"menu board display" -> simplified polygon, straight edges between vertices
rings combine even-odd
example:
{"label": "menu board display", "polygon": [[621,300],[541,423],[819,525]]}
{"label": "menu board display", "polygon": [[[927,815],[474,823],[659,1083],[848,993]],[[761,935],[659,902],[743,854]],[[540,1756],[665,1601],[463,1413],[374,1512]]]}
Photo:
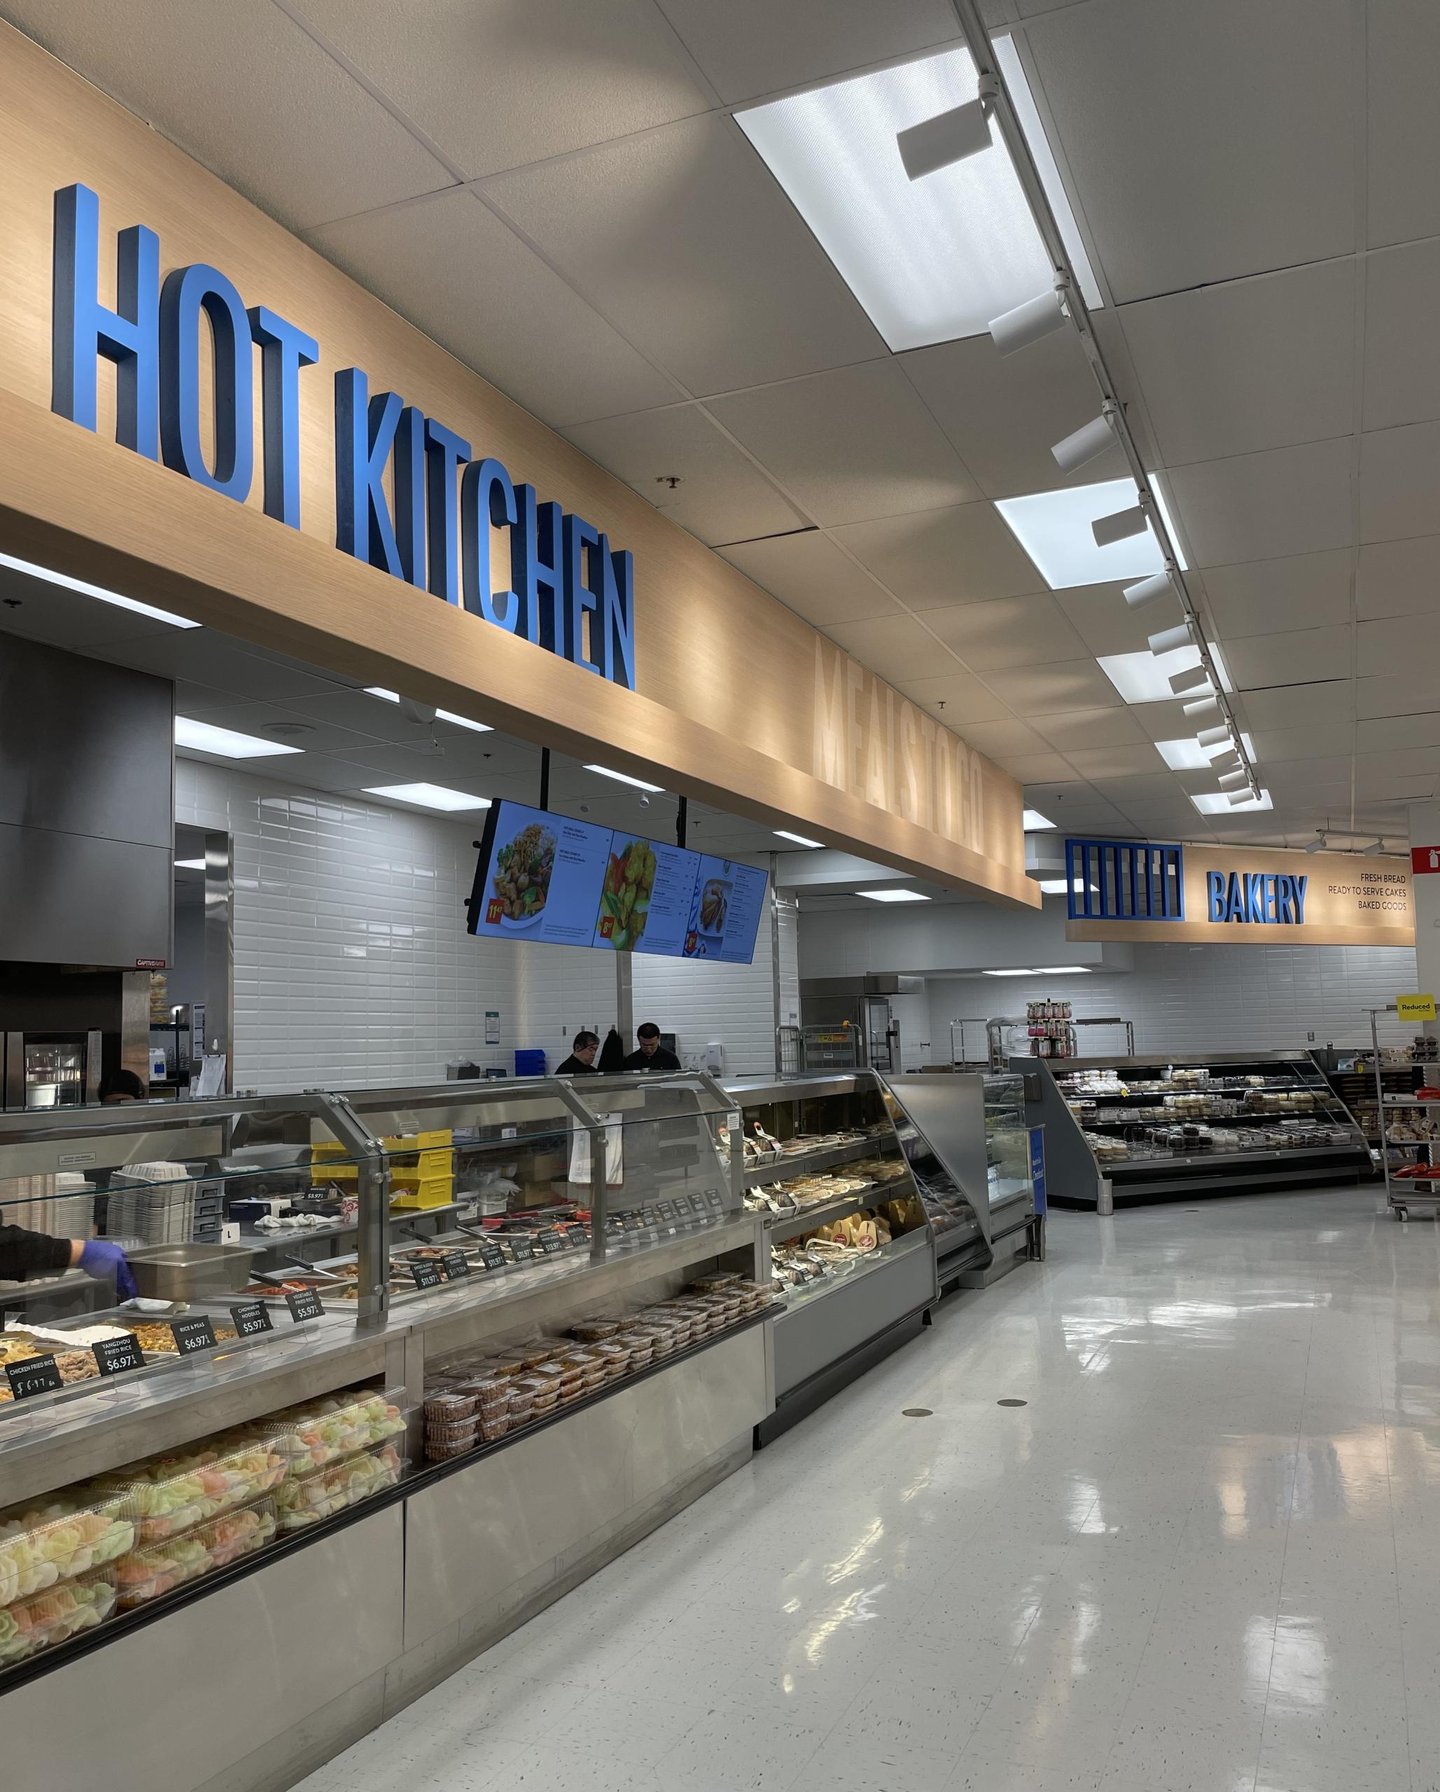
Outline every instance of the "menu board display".
{"label": "menu board display", "polygon": [[683,955],[726,963],[748,963],[752,961],[768,882],[766,872],[728,860],[701,856]]}
{"label": "menu board display", "polygon": [[765,871],[520,805],[506,799],[489,810],[468,908],[470,932],[662,956],[707,958],[726,963],[748,963],[752,960],[767,884]]}

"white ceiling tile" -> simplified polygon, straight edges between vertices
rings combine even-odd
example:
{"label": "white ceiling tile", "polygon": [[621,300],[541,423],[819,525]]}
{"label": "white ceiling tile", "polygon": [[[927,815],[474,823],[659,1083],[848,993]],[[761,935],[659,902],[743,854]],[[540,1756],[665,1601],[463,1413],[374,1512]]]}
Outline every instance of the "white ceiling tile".
{"label": "white ceiling tile", "polygon": [[1002,596],[1025,595],[1043,590],[1043,580],[996,510],[987,502],[845,526],[833,532],[891,591],[912,607],[931,609],[954,603],[969,603]]}
{"label": "white ceiling tile", "polygon": [[1001,755],[998,762],[1010,775],[1027,784],[1033,781],[1063,778],[1071,769],[1065,757],[1047,751],[1036,754],[1021,755],[1011,754]]}
{"label": "white ceiling tile", "polygon": [[898,604],[882,586],[819,530],[802,530],[764,540],[732,543],[721,550],[724,557],[816,627],[898,613]]}
{"label": "white ceiling tile", "polygon": [[1139,703],[1127,706],[1125,713],[1133,719],[1145,737],[1153,742],[1191,736],[1203,722],[1184,714],[1182,700],[1177,699],[1172,701]]}
{"label": "white ceiling tile", "polygon": [[[1360,622],[1357,626],[1357,675],[1361,677],[1386,676],[1409,668],[1417,663],[1435,665],[1440,654],[1440,612],[1428,615],[1388,618]],[[1440,702],[1440,682],[1437,682],[1436,702]]]}
{"label": "white ceiling tile", "polygon": [[1027,34],[1078,196],[1117,302],[1346,254],[1353,248],[1356,197],[1354,8],[1343,0],[1208,0],[1113,0],[1049,13],[1028,25]]}
{"label": "white ceiling tile", "polygon": [[1356,800],[1375,800],[1423,799],[1434,796],[1440,777],[1435,771],[1411,775],[1398,775],[1383,765],[1372,769],[1357,770],[1354,786]]}
{"label": "white ceiling tile", "polygon": [[1074,769],[1104,788],[1106,779],[1152,774],[1163,764],[1153,744],[1143,743],[1133,745],[1068,749],[1065,755]]}
{"label": "white ceiling tile", "polygon": [[1274,730],[1352,722],[1356,712],[1353,680],[1334,680],[1312,685],[1292,685],[1248,692],[1244,699],[1245,713],[1256,736]]}
{"label": "white ceiling tile", "polygon": [[1129,803],[1154,805],[1173,802],[1184,793],[1175,776],[1162,769],[1155,772],[1113,776],[1096,780],[1096,788],[1118,807],[1127,812]]}
{"label": "white ceiling tile", "polygon": [[878,357],[883,347],[879,336],[773,178],[730,118],[711,114],[487,180],[483,188],[594,305],[696,394],[717,393]]}
{"label": "white ceiling tile", "polygon": [[1131,708],[1108,707],[1045,715],[1039,726],[1049,745],[1062,753],[1071,754],[1073,749],[1090,749],[1134,745],[1147,739]]}
{"label": "white ceiling tile", "polygon": [[351,276],[537,416],[555,427],[666,403],[677,396],[677,387],[633,348],[468,189],[455,190],[392,209],[352,217],[307,233],[312,244]]}
{"label": "white ceiling tile", "polygon": [[[805,521],[762,473],[697,406],[681,405],[578,425],[566,430],[571,442],[628,484],[662,513],[709,544],[745,539],[803,528]],[[681,481],[673,490],[664,482],[671,476]]]}
{"label": "white ceiling tile", "polygon": [[1357,752],[1376,753],[1440,746],[1440,708],[1425,714],[1413,714],[1363,720],[1356,725],[1355,743]]}
{"label": "white ceiling tile", "polygon": [[1225,662],[1237,687],[1245,690],[1346,678],[1352,673],[1355,647],[1353,625],[1346,625],[1253,636],[1222,643]]}
{"label": "white ceiling tile", "polygon": [[162,635],[106,646],[105,658],[142,670],[230,692],[244,698],[274,701],[313,694],[328,694],[335,689],[334,681],[322,674],[302,672],[206,628],[186,631],[168,630]]}
{"label": "white ceiling tile", "polygon": [[831,625],[826,632],[848,653],[882,678],[892,681],[923,678],[936,672],[938,663],[944,663],[947,656],[931,634],[908,616],[902,615]]}
{"label": "white ceiling tile", "polygon": [[474,178],[706,111],[710,102],[668,26],[647,0],[524,0],[524,4],[475,6],[468,0],[430,0],[420,11],[385,0],[289,0],[295,9],[390,98],[468,176]]}
{"label": "white ceiling tile", "polygon": [[1362,434],[1360,466],[1360,540],[1365,543],[1440,534],[1440,422],[1429,422]]}
{"label": "white ceiling tile", "polygon": [[[1332,754],[1303,758],[1272,759],[1264,762],[1263,781],[1276,792],[1331,785],[1343,785],[1350,775],[1352,766],[1351,756]],[[1332,748],[1339,744],[1333,736],[1328,744]]]}
{"label": "white ceiling tile", "polygon": [[1148,414],[1166,466],[1220,458],[1343,435],[1353,427],[1355,342],[1356,266],[1352,257],[1199,288],[1123,307],[1119,313]]}
{"label": "white ceiling tile", "polygon": [[1100,410],[1099,391],[1075,334],[1067,330],[1052,334],[1017,356],[1001,357],[987,334],[907,352],[898,357],[901,368],[948,436],[986,496],[1003,497],[1121,476],[1127,471],[1119,445],[1068,477],[1062,475],[1049,448]]}
{"label": "white ceiling tile", "polygon": [[1292,761],[1314,762],[1334,753],[1337,746],[1349,747],[1353,723],[1346,722],[1334,725],[1313,725],[1270,729],[1252,734],[1256,761],[1269,773],[1269,769]]}
{"label": "white ceiling tile", "polygon": [[1171,620],[1179,620],[1180,613],[1177,605],[1172,615],[1167,608],[1163,619],[1154,618],[1149,608],[1134,610],[1123,599],[1124,582],[1075,587],[1055,592],[1055,599],[1089,652],[1096,655],[1110,655],[1141,650],[1146,647],[1147,635]]}
{"label": "white ceiling tile", "polygon": [[1436,679],[1430,665],[1423,663],[1389,675],[1364,677],[1356,680],[1356,714],[1359,720],[1429,713],[1435,706]]}
{"label": "white ceiling tile", "polygon": [[1194,563],[1207,567],[1337,548],[1350,544],[1354,534],[1354,499],[1351,482],[1351,443],[1348,437],[1173,468],[1164,476]]}
{"label": "white ceiling tile", "polygon": [[710,0],[660,0],[660,5],[700,67],[726,101],[732,103],[799,86],[953,40],[959,37],[958,21],[948,0],[890,0],[879,8],[870,0],[788,0],[781,6],[770,0],[730,0],[718,7]]}
{"label": "white ceiling tile", "polygon": [[972,668],[983,673],[996,668],[1082,658],[1087,650],[1079,635],[1071,628],[1053,597],[1046,595],[998,599],[921,612],[927,625]]}
{"label": "white ceiling tile", "polygon": [[1070,712],[1080,709],[1118,706],[1121,700],[1114,686],[1092,658],[1029,668],[1015,668],[987,674],[987,682],[999,697],[1017,714],[1035,716]]}
{"label": "white ceiling tile", "polygon": [[128,0],[124,6],[83,5],[64,0],[5,0],[4,16],[282,222],[298,229],[446,186],[453,177],[389,112],[271,0],[228,0],[221,6],[196,6],[188,0]]}
{"label": "white ceiling tile", "polygon": [[1363,429],[1376,430],[1440,417],[1440,336],[1436,329],[1437,296],[1440,292],[1440,241],[1433,240],[1370,253],[1366,258]]}
{"label": "white ceiling tile", "polygon": [[1440,609],[1440,578],[1436,578],[1440,562],[1440,536],[1419,536],[1408,539],[1363,545],[1359,551],[1356,572],[1356,615],[1361,619],[1398,615],[1426,614]]}
{"label": "white ceiling tile", "polygon": [[848,523],[971,502],[981,496],[951,444],[891,358],[709,400],[709,409],[797,500],[814,520],[823,524]]}
{"label": "white ceiling tile", "polygon": [[1377,781],[1382,782],[1387,778],[1426,776],[1433,778],[1440,773],[1440,746],[1385,751],[1380,753],[1359,753],[1354,761],[1358,780],[1373,786]]}
{"label": "white ceiling tile", "polygon": [[1041,754],[1050,750],[1049,743],[1027,724],[1017,720],[1001,719],[987,722],[966,722],[963,732],[964,737],[974,748],[992,758],[1002,755],[1028,755]]}
{"label": "white ceiling tile", "polygon": [[[1093,807],[1103,801],[1091,785],[1069,773],[1066,778],[1053,781],[1027,781],[1025,788],[1025,804],[1036,809],[1055,824],[1058,832],[1064,834],[1064,820],[1057,810],[1063,807]],[[1036,835],[1037,840],[1054,839],[1054,834]]]}
{"label": "white ceiling tile", "polygon": [[1225,644],[1228,664],[1230,642],[1247,637],[1300,629],[1343,625],[1351,619],[1352,551],[1346,548],[1333,551],[1204,568],[1203,581],[1208,607],[1218,635]]}
{"label": "white ceiling tile", "polygon": [[936,675],[934,658],[928,675],[895,681],[902,694],[922,708],[942,719],[948,726],[963,736],[971,722],[1004,719],[1007,715],[1007,706],[973,674],[956,667],[953,672]]}
{"label": "white ceiling tile", "polygon": [[1366,218],[1370,245],[1393,243],[1440,232],[1440,188],[1433,175],[1440,162],[1440,113],[1435,104],[1435,68],[1440,65],[1440,13],[1431,0],[1368,0],[1367,70],[1369,95],[1366,165],[1369,182]]}

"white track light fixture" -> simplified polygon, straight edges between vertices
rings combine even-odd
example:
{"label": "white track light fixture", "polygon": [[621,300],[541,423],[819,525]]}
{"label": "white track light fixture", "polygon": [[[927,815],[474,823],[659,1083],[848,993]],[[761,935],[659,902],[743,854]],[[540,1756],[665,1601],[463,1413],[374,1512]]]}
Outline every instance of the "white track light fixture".
{"label": "white track light fixture", "polygon": [[1187,618],[1185,621],[1149,636],[1147,644],[1151,653],[1158,656],[1192,644],[1194,637],[1192,625]]}
{"label": "white track light fixture", "polygon": [[1203,689],[1209,691],[1213,690],[1208,672],[1202,664],[1172,675],[1168,680],[1171,690],[1176,696],[1191,695]]}
{"label": "white track light fixture", "polygon": [[1175,587],[1168,571],[1151,575],[1135,584],[1124,588],[1123,595],[1128,607],[1138,608],[1166,596],[1175,596]]}
{"label": "white track light fixture", "polygon": [[1303,849],[1307,854],[1314,854],[1327,849],[1328,840],[1324,830],[1317,830],[1316,839],[1306,843]]}
{"label": "white track light fixture", "polygon": [[1008,356],[1031,346],[1063,325],[1069,317],[1064,305],[1069,282],[1058,282],[1052,291],[1025,302],[991,321],[987,328],[1001,356]]}
{"label": "white track light fixture", "polygon": [[1054,445],[1051,450],[1052,456],[1062,471],[1066,473],[1074,472],[1116,444],[1113,421],[1115,407],[1107,403],[1103,408],[1101,414]]}
{"label": "white track light fixture", "polygon": [[1381,854],[1385,852],[1385,841],[1383,837],[1378,837],[1375,841],[1365,848],[1365,852]]}
{"label": "white track light fixture", "polygon": [[1230,731],[1227,724],[1219,724],[1203,728],[1197,731],[1196,738],[1200,746],[1206,750],[1229,743],[1231,739]]}
{"label": "white track light fixture", "polygon": [[1244,760],[1238,752],[1233,749],[1218,755],[1211,759],[1210,763],[1211,769],[1219,772],[1244,771]]}
{"label": "white track light fixture", "polygon": [[1248,784],[1248,774],[1243,768],[1225,772],[1220,775],[1218,781],[1222,788],[1228,790],[1233,789],[1242,784]]}
{"label": "white track light fixture", "polygon": [[1227,802],[1233,807],[1250,803],[1256,800],[1256,794],[1248,785],[1243,788],[1226,792]]}
{"label": "white track light fixture", "polygon": [[1219,699],[1212,693],[1183,702],[1182,712],[1187,718],[1192,718],[1220,713]]}
{"label": "white track light fixture", "polygon": [[977,99],[898,132],[896,140],[907,177],[913,182],[941,169],[985,151],[992,146],[989,122],[989,110],[998,94],[998,80],[992,75],[980,80]]}
{"label": "white track light fixture", "polygon": [[1097,547],[1105,547],[1143,534],[1149,524],[1145,503],[1140,503],[1095,519],[1090,527]]}

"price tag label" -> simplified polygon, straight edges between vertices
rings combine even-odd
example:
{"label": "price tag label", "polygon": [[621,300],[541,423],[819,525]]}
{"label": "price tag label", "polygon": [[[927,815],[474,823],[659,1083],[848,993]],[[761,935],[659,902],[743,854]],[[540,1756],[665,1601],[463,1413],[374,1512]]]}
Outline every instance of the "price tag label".
{"label": "price tag label", "polygon": [[534,1256],[534,1248],[533,1241],[529,1238],[515,1237],[511,1242],[515,1263],[532,1261]]}
{"label": "price tag label", "polygon": [[169,1323],[178,1354],[184,1355],[213,1348],[216,1342],[212,1324],[207,1316],[190,1316],[175,1319]]}
{"label": "price tag label", "polygon": [[661,1222],[673,1222],[676,1216],[674,1204],[669,1201],[663,1201],[658,1204],[657,1211]]}
{"label": "price tag label", "polygon": [[692,1213],[699,1215],[704,1212],[704,1201],[699,1193],[691,1193],[688,1198],[688,1204]]}
{"label": "price tag label", "polygon": [[435,1287],[449,1279],[439,1260],[412,1259],[408,1265],[415,1287],[422,1290]]}
{"label": "price tag label", "polygon": [[708,1204],[714,1210],[722,1210],[724,1205],[723,1198],[718,1191],[709,1190],[705,1197]]}
{"label": "price tag label", "polygon": [[128,1332],[124,1338],[101,1340],[90,1347],[102,1378],[145,1367],[137,1336]]}
{"label": "price tag label", "polygon": [[61,1389],[64,1384],[53,1354],[45,1354],[5,1365],[5,1372],[13,1398],[18,1401]]}
{"label": "price tag label", "polygon": [[259,1300],[232,1306],[228,1309],[238,1337],[243,1338],[271,1332],[273,1327],[269,1312],[263,1302]]}
{"label": "price tag label", "polygon": [[641,1213],[634,1211],[629,1211],[623,1217],[624,1230],[632,1233],[641,1231],[644,1225],[644,1221]]}
{"label": "price tag label", "polygon": [[486,1270],[493,1270],[503,1268],[506,1262],[505,1252],[498,1244],[490,1243],[482,1243],[479,1248],[479,1255],[482,1263]]}
{"label": "price tag label", "polygon": [[549,1256],[561,1253],[565,1247],[564,1243],[558,1235],[553,1233],[545,1233],[540,1236],[539,1242],[543,1254]]}
{"label": "price tag label", "polygon": [[285,1299],[293,1320],[299,1324],[323,1316],[323,1305],[319,1294],[313,1287],[299,1291],[287,1293]]}
{"label": "price tag label", "polygon": [[463,1250],[447,1251],[440,1261],[448,1277],[452,1280],[468,1277],[471,1273],[471,1263]]}

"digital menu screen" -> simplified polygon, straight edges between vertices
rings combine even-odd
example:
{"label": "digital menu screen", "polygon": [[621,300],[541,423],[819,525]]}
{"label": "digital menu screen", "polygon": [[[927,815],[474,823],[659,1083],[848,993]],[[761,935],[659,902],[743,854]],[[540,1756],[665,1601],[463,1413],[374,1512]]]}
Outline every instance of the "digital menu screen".
{"label": "digital menu screen", "polygon": [[684,948],[684,956],[726,963],[750,963],[753,958],[768,880],[765,871],[727,860],[701,855]]}
{"label": "digital menu screen", "polygon": [[488,813],[468,909],[470,933],[661,956],[705,958],[724,963],[752,962],[768,880],[765,871],[506,801],[495,803]]}

